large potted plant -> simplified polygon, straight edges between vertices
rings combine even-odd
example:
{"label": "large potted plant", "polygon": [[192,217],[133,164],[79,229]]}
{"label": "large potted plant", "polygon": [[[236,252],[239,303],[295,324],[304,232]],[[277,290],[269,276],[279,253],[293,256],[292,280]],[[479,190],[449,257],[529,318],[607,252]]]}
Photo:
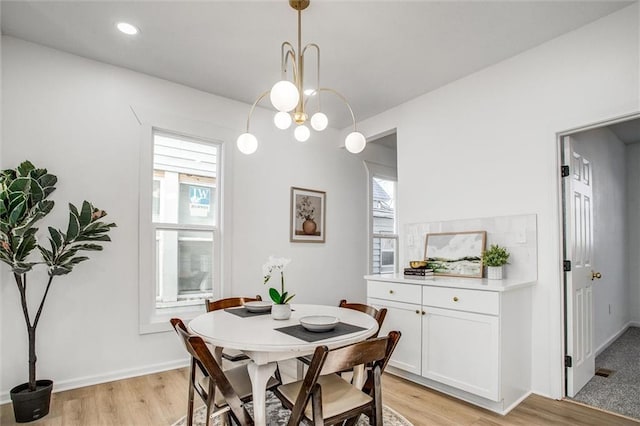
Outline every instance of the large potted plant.
{"label": "large potted plant", "polygon": [[[51,391],[54,383],[50,380],[36,380],[36,332],[51,285],[55,277],[70,273],[76,265],[89,258],[78,254],[82,251],[98,251],[103,249],[99,243],[110,241],[108,233],[115,224],[101,221],[107,212],[94,207],[85,200],[79,210],[73,204],[69,204],[69,220],[66,232],[49,226],[48,248],[40,244],[36,236],[38,229],[34,226],[52,211],[55,202],[47,199],[55,189],[58,177],[48,173],[46,169],[36,168],[30,161],[25,161],[16,168],[2,171],[0,175],[0,260],[10,266],[20,295],[20,301],[28,335],[28,360],[29,378],[28,382],[15,387],[9,392],[13,403],[15,417],[17,422],[26,422],[38,419],[48,414]],[[35,266],[46,265],[48,278],[35,313],[29,311],[27,292],[27,275]]]}

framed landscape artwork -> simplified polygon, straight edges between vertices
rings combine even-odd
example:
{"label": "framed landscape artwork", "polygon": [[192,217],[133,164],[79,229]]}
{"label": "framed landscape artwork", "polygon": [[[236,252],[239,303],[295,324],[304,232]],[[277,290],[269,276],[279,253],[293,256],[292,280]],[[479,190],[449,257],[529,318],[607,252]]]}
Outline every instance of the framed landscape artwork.
{"label": "framed landscape artwork", "polygon": [[291,187],[291,203],[290,210],[291,214],[290,233],[290,242],[324,243],[326,231],[325,226],[325,208],[326,192],[308,189],[303,188]]}
{"label": "framed landscape artwork", "polygon": [[433,269],[435,274],[439,275],[482,278],[483,274],[482,255],[485,250],[486,238],[486,231],[471,231],[469,232],[441,233],[427,234],[425,245],[425,259],[429,268]]}

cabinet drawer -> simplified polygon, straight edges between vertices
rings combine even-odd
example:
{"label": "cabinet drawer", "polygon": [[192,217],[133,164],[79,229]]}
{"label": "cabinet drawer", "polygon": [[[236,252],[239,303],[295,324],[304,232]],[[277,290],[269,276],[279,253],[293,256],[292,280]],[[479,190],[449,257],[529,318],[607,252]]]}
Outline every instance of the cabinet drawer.
{"label": "cabinet drawer", "polygon": [[423,291],[422,304],[425,306],[431,306],[462,311],[474,312],[495,315],[499,315],[499,294],[495,292],[450,288],[432,287],[424,286]]}
{"label": "cabinet drawer", "polygon": [[375,281],[369,281],[368,284],[367,295],[370,297],[395,301],[408,303],[419,304],[421,300],[421,286],[417,285],[403,284],[391,282]]}

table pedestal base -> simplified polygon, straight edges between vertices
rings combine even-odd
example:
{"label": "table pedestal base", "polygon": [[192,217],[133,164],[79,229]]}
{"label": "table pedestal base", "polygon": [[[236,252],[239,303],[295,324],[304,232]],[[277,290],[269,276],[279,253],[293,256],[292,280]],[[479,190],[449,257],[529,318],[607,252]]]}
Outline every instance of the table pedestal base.
{"label": "table pedestal base", "polygon": [[274,373],[276,369],[277,363],[273,362],[266,364],[257,364],[253,361],[250,361],[247,366],[248,372],[251,380],[253,397],[254,421],[256,426],[266,426],[266,388],[268,380]]}

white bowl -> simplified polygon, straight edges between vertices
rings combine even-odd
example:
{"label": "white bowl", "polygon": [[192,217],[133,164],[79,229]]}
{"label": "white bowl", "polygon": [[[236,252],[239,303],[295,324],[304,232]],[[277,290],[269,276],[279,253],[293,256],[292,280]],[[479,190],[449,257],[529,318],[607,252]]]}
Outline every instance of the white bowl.
{"label": "white bowl", "polygon": [[271,310],[272,304],[271,302],[267,301],[249,301],[251,302],[246,302],[244,303],[244,307],[250,312],[266,312]]}
{"label": "white bowl", "polygon": [[333,316],[317,315],[307,316],[300,318],[300,323],[303,327],[309,331],[316,332],[320,332],[332,330],[339,323],[339,319]]}

